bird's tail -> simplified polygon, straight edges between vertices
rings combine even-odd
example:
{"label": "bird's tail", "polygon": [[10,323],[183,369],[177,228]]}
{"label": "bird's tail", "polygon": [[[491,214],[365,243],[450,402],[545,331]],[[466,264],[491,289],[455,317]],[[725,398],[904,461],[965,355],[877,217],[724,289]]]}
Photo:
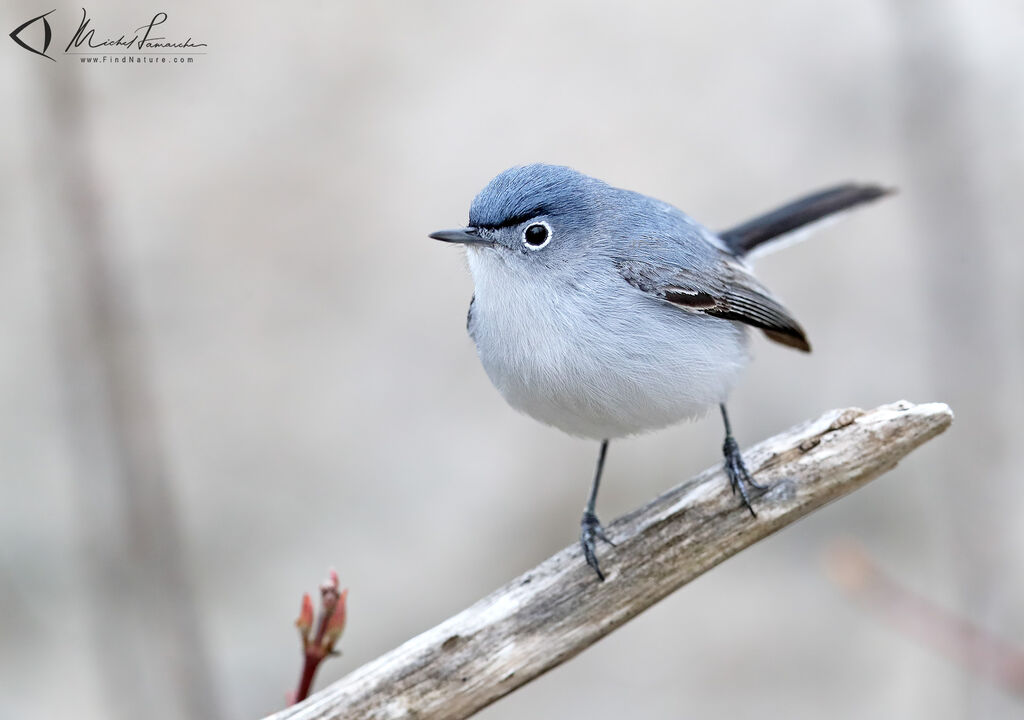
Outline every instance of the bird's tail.
{"label": "bird's tail", "polygon": [[743,256],[766,243],[790,238],[794,231],[805,229],[812,224],[864,203],[889,195],[894,190],[875,185],[864,185],[849,183],[820,191],[794,201],[731,229],[719,233],[719,237],[734,254]]}

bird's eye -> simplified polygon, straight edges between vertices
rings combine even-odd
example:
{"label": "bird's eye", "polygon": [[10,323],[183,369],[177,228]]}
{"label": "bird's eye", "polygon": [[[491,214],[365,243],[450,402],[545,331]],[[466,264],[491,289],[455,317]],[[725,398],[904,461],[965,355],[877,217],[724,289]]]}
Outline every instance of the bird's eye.
{"label": "bird's eye", "polygon": [[551,228],[547,223],[543,222],[530,224],[523,232],[523,241],[526,246],[533,250],[541,249],[549,243],[551,238]]}

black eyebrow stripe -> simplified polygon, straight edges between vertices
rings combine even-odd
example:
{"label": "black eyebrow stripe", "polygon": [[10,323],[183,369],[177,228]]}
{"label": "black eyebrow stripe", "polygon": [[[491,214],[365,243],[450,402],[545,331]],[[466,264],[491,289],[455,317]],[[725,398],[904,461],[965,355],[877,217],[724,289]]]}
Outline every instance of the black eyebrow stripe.
{"label": "black eyebrow stripe", "polygon": [[544,209],[541,205],[528,211],[508,218],[497,224],[482,224],[478,226],[487,229],[499,229],[516,225],[544,213]]}

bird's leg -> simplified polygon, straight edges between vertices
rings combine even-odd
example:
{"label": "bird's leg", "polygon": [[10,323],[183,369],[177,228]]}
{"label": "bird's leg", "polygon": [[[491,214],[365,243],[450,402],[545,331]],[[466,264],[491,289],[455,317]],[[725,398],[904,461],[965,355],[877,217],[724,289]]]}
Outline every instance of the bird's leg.
{"label": "bird's leg", "polygon": [[725,427],[725,439],[723,444],[724,466],[734,494],[738,491],[751,516],[756,518],[756,513],[751,504],[747,491],[747,486],[764,491],[766,487],[755,482],[746,467],[741,455],[738,444],[733,436],[725,405],[723,402],[720,407]]}
{"label": "bird's leg", "polygon": [[609,441],[604,439],[601,445],[595,474],[589,496],[581,522],[581,532],[580,541],[587,564],[592,567],[601,581],[605,579],[598,562],[595,549],[596,539],[600,539],[614,546],[613,542],[608,538],[596,515],[595,508],[598,490]]}

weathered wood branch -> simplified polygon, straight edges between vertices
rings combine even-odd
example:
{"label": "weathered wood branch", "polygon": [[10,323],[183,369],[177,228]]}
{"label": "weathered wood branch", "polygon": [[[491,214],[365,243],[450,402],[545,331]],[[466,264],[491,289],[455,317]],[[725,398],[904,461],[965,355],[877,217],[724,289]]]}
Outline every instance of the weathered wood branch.
{"label": "weathered wood branch", "polygon": [[570,658],[661,599],[730,556],[832,500],[846,494],[895,466],[902,457],[949,426],[953,414],[944,403],[915,405],[903,402],[868,410],[834,410],[750,448],[744,455],[756,481],[769,487],[757,500],[758,517],[753,520],[732,494],[720,468],[711,469],[606,526],[615,547],[602,546],[602,564],[608,579],[600,583],[584,562],[577,544],[565,549],[467,609],[346,676],[304,702],[272,716],[273,720],[383,719],[452,720],[464,718]]}

